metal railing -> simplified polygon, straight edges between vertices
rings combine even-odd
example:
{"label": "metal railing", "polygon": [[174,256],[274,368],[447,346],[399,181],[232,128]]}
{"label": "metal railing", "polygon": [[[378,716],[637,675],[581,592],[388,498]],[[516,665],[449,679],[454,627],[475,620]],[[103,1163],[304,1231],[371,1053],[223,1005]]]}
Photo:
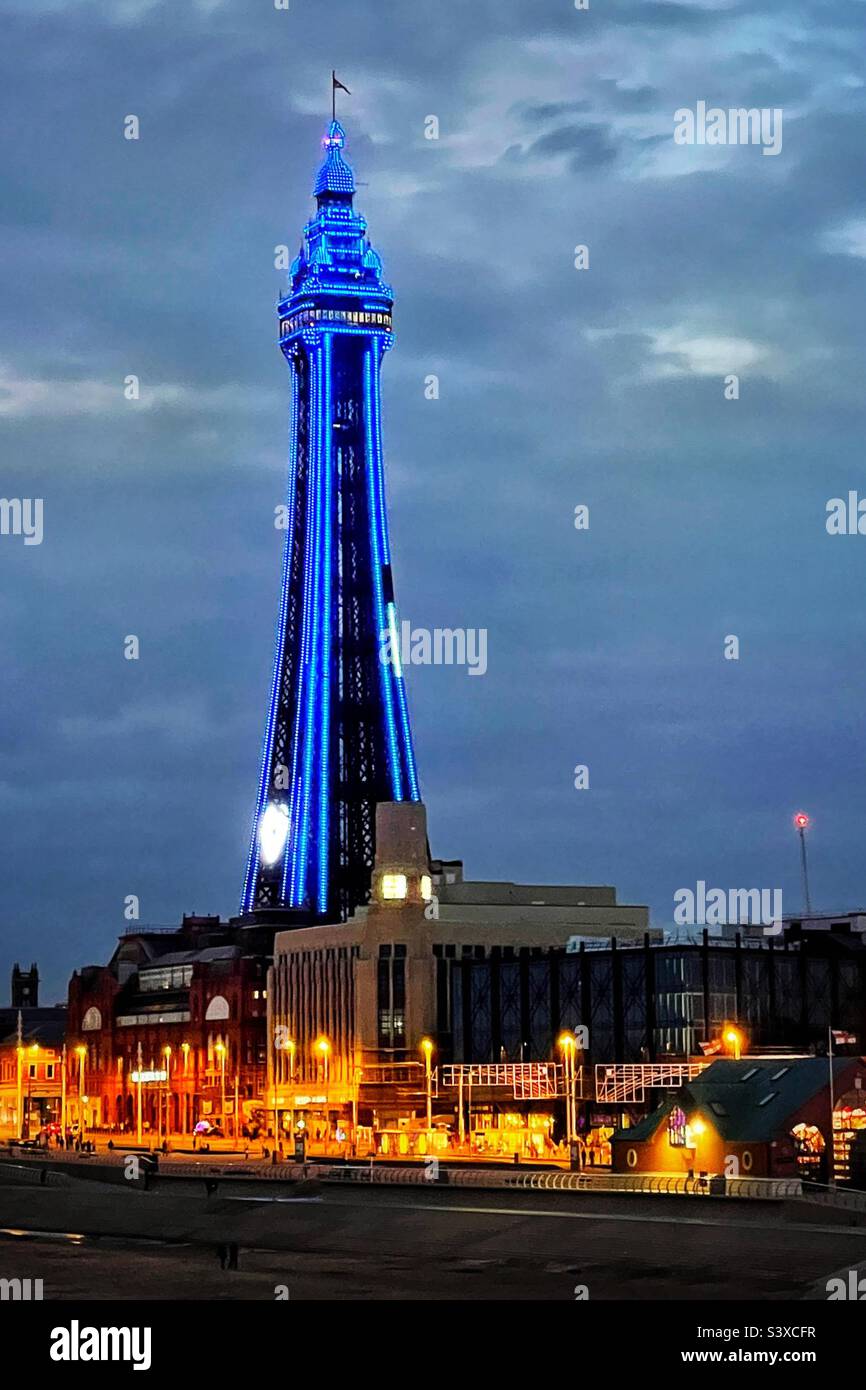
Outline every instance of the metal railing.
{"label": "metal railing", "polygon": [[804,1187],[803,1195],[808,1201],[839,1209],[866,1213],[866,1192],[857,1190],[837,1187],[820,1186],[807,1183]]}
{"label": "metal railing", "polygon": [[20,1165],[6,1162],[0,1163],[0,1185],[7,1183],[35,1186],[55,1186],[64,1187],[72,1185],[73,1180],[69,1175],[39,1166]]}
{"label": "metal railing", "polygon": [[[800,1178],[761,1178],[660,1174],[623,1174],[583,1170],[496,1168],[448,1168],[442,1160],[438,1170],[429,1162],[412,1164],[350,1163],[344,1164],[247,1162],[220,1165],[217,1155],[197,1161],[172,1160],[158,1170],[160,1178],[195,1177],[209,1184],[225,1179],[303,1181],[343,1184],[438,1186],[536,1191],[557,1191],[682,1196],[711,1196],[756,1200],[804,1199],[836,1208],[866,1213],[866,1194],[852,1190],[805,1188]],[[47,1171],[50,1161],[86,1163],[93,1155],[65,1154],[57,1155],[33,1154],[25,1164],[3,1161],[0,1170],[11,1182],[54,1183],[61,1185],[72,1180],[66,1173]],[[123,1165],[125,1155],[99,1153],[99,1164]]]}

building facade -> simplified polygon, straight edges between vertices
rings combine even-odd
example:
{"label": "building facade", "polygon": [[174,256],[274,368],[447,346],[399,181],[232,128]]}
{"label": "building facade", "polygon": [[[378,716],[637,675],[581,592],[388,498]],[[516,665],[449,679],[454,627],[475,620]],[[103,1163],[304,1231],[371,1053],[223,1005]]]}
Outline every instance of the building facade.
{"label": "building facade", "polygon": [[[498,969],[560,949],[573,939],[606,940],[615,929],[627,939],[644,940],[648,926],[647,908],[618,904],[612,887],[550,886],[465,882],[460,861],[430,863],[425,812],[422,804],[391,803],[377,807],[377,850],[370,903],[346,923],[277,932],[269,995],[269,1035],[273,1040],[268,1104],[283,1132],[301,1120],[323,1133],[347,1132],[353,1124],[376,1133],[415,1126],[423,1143],[429,1142],[428,1113],[443,1130],[465,1130],[472,1101],[475,1117],[509,1115],[527,1143],[528,1118],[542,1101],[547,1131],[554,1125],[553,1103],[565,1095],[564,1061],[552,1034],[545,1052],[530,1055],[526,1035],[508,1033],[495,1056],[457,1052],[454,1037],[463,1040],[461,978],[462,964],[495,964]],[[460,1063],[496,1062],[482,1073],[461,1072]],[[459,1094],[464,1081],[472,1094],[463,1107]]]}
{"label": "building facade", "polygon": [[34,963],[28,971],[22,971],[16,962],[12,972],[10,1008],[0,1008],[0,1132],[9,1137],[34,1138],[46,1125],[60,1122],[66,1017],[64,1006],[40,1007],[38,1002],[39,984],[38,969]]}
{"label": "building facade", "polygon": [[503,1048],[510,1057],[519,1046],[526,1061],[548,1057],[553,1040],[563,1028],[587,1027],[590,1057],[597,1062],[647,1062],[700,1055],[702,1043],[718,1040],[726,1023],[737,1023],[754,1046],[788,1046],[804,1050],[826,1046],[828,1027],[846,1028],[863,1038],[866,1025],[866,952],[860,932],[813,933],[794,928],[781,936],[728,941],[703,935],[700,943],[614,940],[594,947],[588,942],[572,943],[576,948],[523,949],[515,958],[496,951],[451,962],[450,1047],[456,1059],[496,1061]]}
{"label": "building facade", "polygon": [[70,1092],[76,1118],[82,1118],[85,1128],[113,1133],[190,1134],[197,1122],[207,1121],[233,1136],[255,1127],[262,1104],[266,1072],[266,979],[272,935],[265,930],[211,917],[185,917],[177,930],[132,929],[121,938],[109,964],[76,970],[69,988],[68,1045],[71,1069]]}

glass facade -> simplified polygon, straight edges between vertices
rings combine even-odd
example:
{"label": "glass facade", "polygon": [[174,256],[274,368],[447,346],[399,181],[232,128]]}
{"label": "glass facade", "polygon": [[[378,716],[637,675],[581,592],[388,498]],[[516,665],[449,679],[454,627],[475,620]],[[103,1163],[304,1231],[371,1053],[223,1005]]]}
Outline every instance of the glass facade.
{"label": "glass facade", "polygon": [[463,957],[438,959],[438,1018],[451,1024],[440,1030],[440,1047],[456,1061],[488,1062],[550,1060],[559,1033],[585,1023],[589,1030],[589,1055],[598,1061],[637,1062],[701,1054],[700,1043],[719,1039],[726,1022],[742,1026],[751,1045],[823,1046],[830,1021],[861,1036],[866,1030],[866,951],[855,941],[840,952],[834,942],[722,942],[706,940],[700,943],[611,947],[570,952],[538,949],[464,948]]}

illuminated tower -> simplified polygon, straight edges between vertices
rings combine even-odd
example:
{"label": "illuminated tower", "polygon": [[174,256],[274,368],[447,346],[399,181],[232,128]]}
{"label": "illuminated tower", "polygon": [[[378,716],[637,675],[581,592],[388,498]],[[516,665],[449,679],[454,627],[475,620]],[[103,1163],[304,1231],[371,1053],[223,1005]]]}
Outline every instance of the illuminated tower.
{"label": "illuminated tower", "polygon": [[261,775],[241,910],[296,909],[311,921],[345,919],[368,895],[374,856],[376,803],[420,800],[405,689],[399,658],[386,509],[381,427],[380,366],[391,343],[392,290],[383,282],[381,260],[366,238],[366,222],[353,208],[354,176],[342,155],[346,132],[334,119],[323,142],[324,157],[312,192],[318,204],[290,273],[290,291],[278,304],[280,345],[290,367],[291,399],[286,539],[272,691],[264,741]]}

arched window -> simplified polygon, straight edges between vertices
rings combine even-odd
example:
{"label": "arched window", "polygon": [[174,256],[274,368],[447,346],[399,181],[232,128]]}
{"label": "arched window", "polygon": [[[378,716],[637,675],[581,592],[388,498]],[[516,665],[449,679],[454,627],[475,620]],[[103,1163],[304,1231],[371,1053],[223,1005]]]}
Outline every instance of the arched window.
{"label": "arched window", "polygon": [[209,1002],[207,1008],[205,1017],[207,1021],[214,1020],[228,1019],[230,1015],[229,1005],[224,996],[216,995]]}
{"label": "arched window", "polygon": [[102,1029],[102,1018],[100,1010],[95,1007],[90,1007],[85,1014],[82,1023],[82,1031],[96,1031]]}

